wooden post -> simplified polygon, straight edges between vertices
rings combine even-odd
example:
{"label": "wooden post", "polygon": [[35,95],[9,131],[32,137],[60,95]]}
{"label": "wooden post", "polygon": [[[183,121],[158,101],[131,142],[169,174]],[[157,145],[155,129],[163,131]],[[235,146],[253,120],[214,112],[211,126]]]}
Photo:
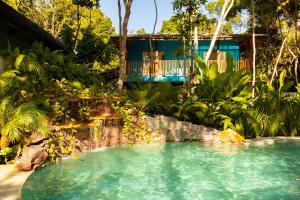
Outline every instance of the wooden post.
{"label": "wooden post", "polygon": [[158,78],[158,66],[159,68],[158,64],[159,56],[158,51],[155,51],[155,65],[154,66],[155,70],[154,68],[156,80],[158,80],[159,76]]}
{"label": "wooden post", "polygon": [[194,28],[194,54],[198,54],[198,29],[196,25]]}
{"label": "wooden post", "polygon": [[192,40],[192,33],[189,38],[189,42],[188,55],[189,61],[188,59],[189,67],[188,77],[188,81],[189,85],[191,83],[192,73],[192,45],[193,47]]}
{"label": "wooden post", "polygon": [[183,53],[184,65],[183,63],[184,67],[184,80],[183,84],[185,87],[186,84],[187,78],[187,74],[186,71],[187,73],[186,68],[187,68],[186,63],[187,65],[186,58],[186,40],[184,36],[183,38]]}

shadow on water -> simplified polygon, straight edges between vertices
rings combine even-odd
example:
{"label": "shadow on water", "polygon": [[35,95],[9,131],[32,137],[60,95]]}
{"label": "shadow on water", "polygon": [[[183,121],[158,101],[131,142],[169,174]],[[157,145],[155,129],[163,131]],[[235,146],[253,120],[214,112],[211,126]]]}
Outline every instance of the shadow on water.
{"label": "shadow on water", "polygon": [[165,180],[165,184],[167,188],[167,190],[170,195],[170,199],[177,200],[181,200],[185,199],[183,194],[184,190],[183,187],[179,187],[182,183],[182,181],[180,175],[180,171],[173,165],[174,155],[176,147],[177,146],[175,146],[171,144],[165,144],[162,153],[163,162],[163,166],[162,168],[163,174],[166,174]]}

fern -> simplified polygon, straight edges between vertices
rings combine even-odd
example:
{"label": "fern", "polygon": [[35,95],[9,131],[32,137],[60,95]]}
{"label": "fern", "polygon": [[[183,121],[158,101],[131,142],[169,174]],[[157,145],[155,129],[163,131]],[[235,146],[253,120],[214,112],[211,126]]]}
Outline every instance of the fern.
{"label": "fern", "polygon": [[23,104],[22,104],[18,107],[14,109],[14,113],[11,117],[3,127],[2,129],[2,133],[3,135],[7,135],[11,142],[13,142],[20,141],[24,135],[24,134],[35,131],[40,133],[44,135],[46,135],[49,133],[47,120],[46,119],[44,115],[45,113],[38,108],[32,103],[25,103]]}

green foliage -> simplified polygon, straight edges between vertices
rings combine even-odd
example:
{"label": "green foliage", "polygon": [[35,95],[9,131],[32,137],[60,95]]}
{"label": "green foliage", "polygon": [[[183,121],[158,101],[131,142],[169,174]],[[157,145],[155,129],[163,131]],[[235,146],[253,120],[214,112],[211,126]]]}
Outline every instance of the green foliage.
{"label": "green foliage", "polygon": [[34,131],[46,135],[49,133],[47,121],[45,118],[44,113],[38,106],[38,103],[33,101],[31,102],[19,104],[14,104],[10,98],[7,97],[1,100],[0,107],[1,112],[0,115],[0,130],[1,134],[8,137],[11,143],[17,142],[22,140],[22,138],[28,136],[27,134],[29,134]]}
{"label": "green foliage", "polygon": [[10,160],[19,155],[21,150],[20,145],[24,140],[30,136],[30,134],[34,132],[47,136],[49,133],[48,121],[46,119],[43,111],[40,107],[38,103],[34,101],[26,103],[13,102],[10,97],[6,97],[1,100],[0,105],[0,128],[1,146],[0,157],[4,156],[6,162]]}
{"label": "green foliage", "polygon": [[290,87],[292,86],[292,82],[286,80],[286,72],[284,69],[280,74],[278,84],[279,82],[278,88],[275,88],[266,77],[260,75],[260,79],[263,79],[266,83],[257,86],[257,90],[259,94],[258,98],[254,102],[254,111],[250,112],[253,117],[257,119],[256,123],[260,125],[256,131],[258,135],[262,136],[273,135],[271,136],[280,135],[296,135],[298,130],[300,127],[300,119],[299,115],[300,111],[299,99],[297,99],[297,94],[294,96],[289,96],[287,92]]}
{"label": "green foliage", "polygon": [[136,84],[132,84],[131,83],[130,88],[127,92],[127,96],[134,106],[143,111],[154,114],[157,114],[172,115],[173,109],[171,105],[175,103],[176,101],[177,95],[180,88],[181,87],[176,87],[174,86],[170,83],[162,83],[155,85],[151,83],[142,83],[137,82]]}
{"label": "green foliage", "polygon": [[160,32],[163,33],[178,33],[179,31],[179,24],[180,26],[179,18],[175,16],[172,16],[171,18],[167,20],[163,20],[162,25]]}
{"label": "green foliage", "polygon": [[71,99],[75,99],[84,96],[99,95],[102,90],[103,83],[101,78],[96,72],[91,70],[87,65],[81,64],[76,64],[71,56],[65,55],[59,51],[51,51],[38,43],[33,43],[32,48],[21,51],[17,48],[10,48],[6,51],[0,53],[4,59],[4,69],[0,74],[0,132],[2,138],[7,136],[9,140],[8,147],[13,149],[17,145],[26,142],[26,140],[33,132],[45,135],[49,135],[49,121],[47,117],[50,117],[50,121],[55,122],[65,122],[71,119],[71,117],[77,116],[77,118],[86,119],[89,114],[88,110],[85,106],[81,105],[82,108],[77,112],[72,109]]}
{"label": "green foliage", "polygon": [[144,28],[142,28],[138,30],[135,32],[138,34],[146,34],[146,32]]}
{"label": "green foliage", "polygon": [[[111,20],[105,16],[98,6],[98,1],[92,0],[77,0],[74,5],[71,0],[66,1],[64,0],[53,0],[49,1],[39,0],[24,0],[20,1],[16,0],[5,0],[5,2],[14,7],[18,11],[40,26],[56,38],[61,38],[69,49],[73,51],[73,47],[76,46],[75,52],[77,53],[77,62],[82,63],[93,63],[96,61],[105,66],[109,65],[111,69],[116,67],[115,63],[111,64],[111,60],[117,61],[117,51],[112,44],[110,37],[114,32]],[[74,44],[75,42],[76,32],[78,24],[77,22],[78,12],[76,3],[80,5],[80,27],[78,37],[78,43]]]}
{"label": "green foliage", "polygon": [[122,100],[118,100],[112,104],[113,107],[115,112],[121,115],[123,122],[122,130],[123,132],[129,140],[130,141],[134,143],[138,140],[143,140],[147,139],[146,137],[148,134],[148,128],[147,124],[144,120],[144,112],[143,112],[136,108],[131,104],[131,102]]}
{"label": "green foliage", "polygon": [[58,159],[60,159],[63,157],[71,155],[71,154],[73,151],[73,149],[76,144],[75,140],[73,136],[73,134],[77,131],[73,130],[72,131],[71,133],[67,133],[63,131],[56,132],[51,135],[51,136],[48,140],[48,145],[47,152],[49,153],[50,161],[50,162],[54,162]]}
{"label": "green foliage", "polygon": [[97,66],[96,70],[101,71],[109,70],[114,69],[118,66],[118,61],[117,50],[114,44],[106,37],[100,37],[95,34],[91,29],[85,29],[87,30],[83,30],[83,35],[82,39],[78,42],[77,49],[77,55],[76,60],[80,62],[88,63],[92,63],[96,62],[101,66]]}
{"label": "green foliage", "polygon": [[[186,0],[188,1],[182,0],[173,1],[173,8],[176,14],[169,19],[163,21],[160,33],[179,33],[183,34],[187,38],[189,38],[189,35],[186,35],[189,31],[192,27],[192,30],[196,25],[198,28],[198,34],[213,34],[216,28],[217,20],[219,17],[223,3],[223,1],[202,1]],[[231,19],[226,21],[226,22],[223,26],[222,30],[222,34],[233,34],[233,27],[238,27],[243,26],[240,12],[235,15]],[[201,11],[199,12],[201,4],[205,9],[207,14],[202,14]],[[189,12],[192,13],[192,17],[190,20],[190,16]]]}
{"label": "green foliage", "polygon": [[53,116],[55,120],[56,121],[62,123],[67,122],[71,117],[70,118],[71,111],[69,107],[69,100],[66,96],[62,96],[58,98],[57,98],[52,105],[52,110]]}
{"label": "green foliage", "polygon": [[251,92],[252,88],[248,84],[252,77],[242,71],[234,71],[233,62],[229,61],[233,58],[228,57],[228,66],[226,72],[222,73],[217,72],[218,66],[214,63],[208,68],[200,58],[196,58],[197,62],[199,84],[182,91],[178,100],[178,103],[173,106],[175,109],[174,116],[180,119],[190,121],[197,123],[224,129],[230,128],[246,137],[265,136],[288,135],[297,135],[300,127],[300,117],[299,94],[292,96],[286,96],[286,91],[291,87],[292,83],[285,80],[286,72],[282,71],[279,78],[279,84],[278,89],[272,86],[268,80],[266,84],[259,84],[256,89],[260,95],[255,99],[251,99]]}
{"label": "green foliage", "polygon": [[86,7],[91,8],[98,5],[98,0],[72,0],[73,4],[83,6],[81,7]]}
{"label": "green foliage", "polygon": [[174,0],[172,3],[175,16],[174,18],[170,20],[171,24],[175,22],[175,25],[177,29],[181,36],[183,36],[187,39],[191,37],[194,26],[198,25],[199,23],[199,19],[200,19],[202,15],[199,11],[201,7],[202,4],[203,6],[206,2],[206,0]]}

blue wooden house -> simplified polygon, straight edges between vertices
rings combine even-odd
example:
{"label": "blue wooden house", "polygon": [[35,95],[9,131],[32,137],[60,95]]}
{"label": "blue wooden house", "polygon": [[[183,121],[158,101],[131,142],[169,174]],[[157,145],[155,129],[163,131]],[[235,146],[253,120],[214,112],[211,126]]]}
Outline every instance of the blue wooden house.
{"label": "blue wooden house", "polygon": [[[143,35],[134,35],[128,36],[127,45],[127,82],[142,81],[150,81],[159,82],[164,81],[177,82],[181,82],[188,79],[188,73],[187,66],[190,65],[187,56],[183,56],[184,54],[182,49],[183,43],[179,38],[179,36],[174,34],[167,34],[155,35],[151,38],[153,51],[151,53],[150,42],[150,35],[147,34]],[[218,64],[218,70],[221,72],[226,70],[227,65],[226,58],[230,54],[233,58],[236,69],[241,69],[250,70],[251,56],[251,49],[252,45],[251,40],[251,36],[247,35],[229,35],[225,36],[219,36],[214,47],[214,49],[207,64],[209,65],[215,62]],[[193,48],[193,54],[196,52],[202,58],[204,58],[209,48],[212,36],[210,35],[200,35],[198,42],[198,47],[197,51]],[[114,42],[118,42],[118,37],[113,37]]]}

